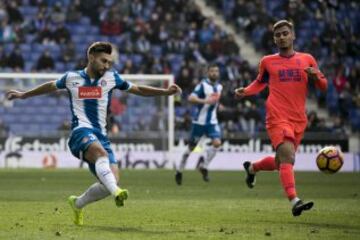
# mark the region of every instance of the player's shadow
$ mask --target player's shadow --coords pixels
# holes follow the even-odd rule
[[[82,226],[82,228],[88,228],[92,230],[97,230],[109,232],[118,233],[141,233],[158,235],[163,234],[169,233],[169,231],[155,230],[149,230],[141,228],[131,227],[121,227],[107,226],[87,225],[86,226]],[[171,231],[171,233],[184,233],[187,231]]]
[[[317,228],[322,229],[322,228],[329,229],[335,229],[348,231],[354,233],[360,234],[360,231],[358,226],[352,226],[341,224],[328,223],[308,222],[299,221],[293,222],[285,222],[273,221],[269,221],[263,220],[265,221],[260,221],[260,222],[276,224],[282,223],[285,225],[301,225],[309,227]]]
[[[322,228],[335,229],[351,231],[357,232],[358,234],[360,233],[359,226],[352,226],[341,224],[325,223],[321,223],[303,222],[289,222],[286,224],[292,224],[297,225],[299,224],[304,225],[310,227]]]

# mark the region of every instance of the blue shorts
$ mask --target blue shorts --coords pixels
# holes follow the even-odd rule
[[[197,145],[197,144],[201,137],[205,135],[206,136],[212,139],[220,139],[221,137],[221,132],[219,124],[212,124],[204,125],[194,124],[193,122],[192,127],[189,142],[190,145]]]
[[[84,154],[87,149],[91,143],[98,141],[108,153],[109,161],[110,164],[117,164],[115,157],[110,145],[110,142],[106,136],[105,136],[99,131],[95,129],[85,128],[79,128],[72,132],[68,141],[68,145],[72,154],[79,159],[87,162],[89,166],[90,171],[96,176],[95,168],[95,164],[91,163],[86,159],[85,160]]]

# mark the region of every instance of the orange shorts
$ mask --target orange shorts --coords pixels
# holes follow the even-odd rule
[[[283,123],[271,124],[267,124],[267,129],[268,135],[274,148],[277,149],[278,146],[286,140],[288,140],[294,143],[296,149],[302,140],[307,123],[300,123],[281,122]]]

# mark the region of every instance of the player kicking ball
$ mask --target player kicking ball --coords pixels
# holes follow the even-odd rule
[[[182,173],[185,167],[188,157],[197,145],[202,136],[206,136],[212,139],[212,145],[207,148],[205,158],[202,157],[199,166],[199,170],[202,175],[204,181],[209,182],[208,167],[210,163],[215,156],[217,151],[221,145],[221,134],[216,111],[218,106],[221,93],[223,86],[218,82],[219,76],[219,67],[215,64],[210,64],[207,69],[207,77],[199,83],[191,94],[188,99],[189,102],[197,105],[196,117],[192,120],[192,127],[188,147],[182,156],[180,164],[177,168],[175,176],[175,180],[178,185],[182,184],[183,175]]]
[[[111,99],[111,94],[114,89],[122,90],[136,95],[145,96],[168,96],[181,92],[180,88],[174,84],[165,89],[147,86],[137,85],[124,81],[118,73],[111,70],[114,60],[114,50],[111,44],[107,42],[95,42],[88,48],[87,53],[88,63],[85,69],[78,71],[70,71],[66,73],[58,80],[45,83],[29,91],[24,92],[12,90],[6,93],[9,100],[16,99],[25,99],[39,95],[55,92],[60,89],[66,89],[69,94],[70,104],[72,116],[72,130],[68,144],[72,154],[76,157],[87,162],[90,170],[98,180],[79,196],[69,196],[68,201],[74,213],[74,223],[77,225],[83,225],[83,217],[84,207],[91,203],[105,198],[111,194],[114,199],[117,207],[124,206],[124,202],[128,197],[128,191],[118,186],[119,179],[118,169],[114,154],[110,146],[110,142],[106,135],[106,122],[108,106]]]
[[[279,53],[265,56],[261,59],[257,78],[247,88],[239,88],[235,90],[236,96],[242,97],[254,95],[260,92],[267,86],[269,87],[269,94],[266,104],[266,124],[267,132],[272,144],[276,151],[275,157],[269,156],[252,163],[247,161],[243,164],[247,175],[246,179],[246,183],[249,188],[255,187],[255,176],[258,171],[271,171],[278,170],[282,186],[288,198],[292,205],[292,212],[293,216],[297,216],[301,215],[303,211],[310,210],[314,204],[313,202],[303,202],[297,195],[295,187],[295,181],[293,167],[295,160],[295,153],[297,148],[300,143],[307,125],[307,119],[305,107],[307,93],[309,84],[315,84],[316,87],[324,91],[327,89],[327,80],[318,68],[317,63],[310,54],[294,51],[293,43],[295,39],[293,24],[285,20],[282,20],[275,23],[273,27],[273,33],[274,41],[279,50]]]

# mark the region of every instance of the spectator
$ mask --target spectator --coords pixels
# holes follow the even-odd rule
[[[60,47],[62,54],[60,58],[60,62],[61,61],[65,63],[73,62],[75,59],[75,53],[76,51],[74,43],[71,41],[70,41],[66,44],[64,43],[60,45]],[[84,67],[87,64],[83,64]]]
[[[71,36],[69,31],[64,24],[65,23],[60,23],[53,33],[53,37],[57,44],[67,44],[71,40]]]
[[[114,12],[113,8],[112,10],[108,12],[107,16],[105,18],[101,23],[100,30],[100,32],[104,35],[112,36],[121,34],[123,31],[123,27],[120,15]]]
[[[50,24],[46,23],[45,22],[44,28],[39,31],[38,34],[37,40],[38,42],[46,45],[47,44],[55,45],[55,37],[51,29],[49,28],[51,27]]]
[[[54,70],[54,65],[55,67],[54,60],[51,56],[48,50],[45,50],[41,56],[39,58],[37,62],[36,69],[36,70],[41,71],[49,71],[47,72]]]
[[[53,7],[51,15],[51,19],[52,23],[61,25],[61,24],[65,23],[66,19],[66,12],[62,9],[65,7],[61,5],[61,2],[57,1]]]
[[[12,26],[13,25],[8,25],[8,23],[6,19],[4,19],[0,24],[0,43],[7,43],[16,41],[17,37],[17,36]]]
[[[123,67],[122,72],[124,74],[132,74],[136,73],[136,69],[131,59],[127,59],[124,65],[124,69]]]
[[[8,1],[7,4],[6,8],[9,21],[9,24],[18,23],[22,23],[24,19],[20,11],[19,12],[18,3],[15,1]]]
[[[8,63],[8,57],[5,52],[2,45],[0,45],[0,69],[2,69],[6,67],[7,67]]]
[[[20,49],[19,46],[16,46],[10,54],[8,58],[9,59],[8,64],[8,66],[14,70],[15,72],[19,72],[23,71],[24,67],[24,59],[23,57]]]
[[[224,54],[227,56],[235,56],[239,54],[240,50],[240,49],[236,42],[235,43],[235,39],[234,35],[230,34],[229,34],[226,39],[224,43]]]
[[[78,23],[82,16],[82,14],[79,10],[79,6],[80,2],[79,1],[75,1],[74,3],[68,5],[66,17],[66,22],[69,23]]]

